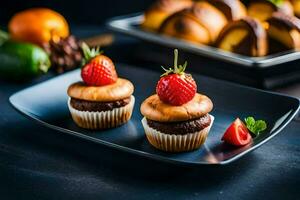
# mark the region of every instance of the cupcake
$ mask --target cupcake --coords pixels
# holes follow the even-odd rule
[[[135,99],[133,95],[134,87],[130,81],[122,78],[119,78],[116,72],[115,67],[111,59],[99,52],[99,48],[95,49],[91,49],[84,43],[82,47],[85,56],[84,63],[85,63],[81,71],[81,76],[83,81],[77,82],[70,85],[67,92],[69,97],[68,106],[74,122],[80,127],[88,129],[103,129],[116,127],[127,122],[131,117]]]
[[[164,69],[165,73],[161,77],[156,86],[156,94],[149,97],[143,102],[140,109],[143,116],[142,123],[147,138],[151,145],[160,150],[170,152],[180,152],[191,151],[199,148],[205,141],[208,135],[210,129],[213,123],[214,117],[208,113],[214,108],[212,102],[207,96],[197,93],[197,85],[191,75],[184,72],[187,65],[186,61],[183,65],[177,65],[178,51],[175,49],[174,68]]]

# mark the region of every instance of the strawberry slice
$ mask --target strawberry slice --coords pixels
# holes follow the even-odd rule
[[[227,128],[222,138],[222,140],[229,144],[237,146],[243,146],[251,142],[252,140],[252,138],[245,124],[238,118]]]

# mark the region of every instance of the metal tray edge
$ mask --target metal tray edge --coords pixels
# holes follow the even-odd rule
[[[260,69],[269,67],[293,61],[300,59],[300,52],[292,51],[284,52],[277,54],[270,55],[262,57],[253,57],[245,56],[220,50],[220,49],[211,46],[194,44],[181,40],[175,38],[157,34],[149,32],[134,28],[134,26],[139,24],[143,18],[143,13],[135,13],[133,14],[125,15],[112,18],[106,22],[107,27],[112,30],[121,33],[129,35],[134,37],[159,44],[171,47],[176,47],[200,55],[240,65],[246,67],[255,67]]]

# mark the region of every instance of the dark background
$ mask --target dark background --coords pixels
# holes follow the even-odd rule
[[[20,90],[53,77],[53,74],[49,74],[26,84],[7,83],[0,79],[0,199],[32,199],[98,199],[191,199],[294,199],[299,196],[300,172],[300,121],[293,121],[277,136],[265,145],[236,162],[226,166],[186,168],[150,160],[92,143],[46,128],[35,123],[16,112],[8,103],[9,96]],[[31,7],[47,7],[55,10],[63,14],[71,25],[74,34],[83,37],[99,34],[102,30],[103,24],[109,17],[143,11],[153,0],[111,0],[107,1],[93,0],[86,1],[38,0],[23,1],[17,0],[2,0],[0,6],[0,28],[4,28],[8,21],[14,13]],[[121,37],[114,46],[110,47],[112,57],[118,57],[118,61],[122,61],[119,55],[130,54],[127,50],[120,53],[125,48],[123,44],[128,43],[126,38]],[[90,25],[97,28],[83,28],[77,25]],[[213,63],[205,61],[205,65],[212,67]],[[298,87],[294,87],[293,91],[298,91]],[[130,45],[130,49],[137,48]]]
[[[86,25],[100,25],[104,23],[108,18],[119,15],[127,14],[135,12],[140,12],[146,8],[154,0],[91,0],[87,1],[79,0],[66,1],[60,0],[30,0],[26,1],[18,0],[9,0],[5,1],[1,1],[0,12],[0,24],[5,26],[13,14],[24,9],[34,7],[45,7],[53,9],[60,13],[64,15],[64,16],[71,25],[85,24]]]

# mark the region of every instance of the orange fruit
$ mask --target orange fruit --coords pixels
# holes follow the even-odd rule
[[[50,9],[44,8],[32,8],[17,13],[13,16],[9,22],[8,28],[9,28],[10,35],[13,40],[28,42],[34,43],[41,46],[45,43],[47,43],[52,39],[57,42],[61,38],[66,38],[69,34],[69,28],[68,24],[66,20],[63,16],[56,12]]]

